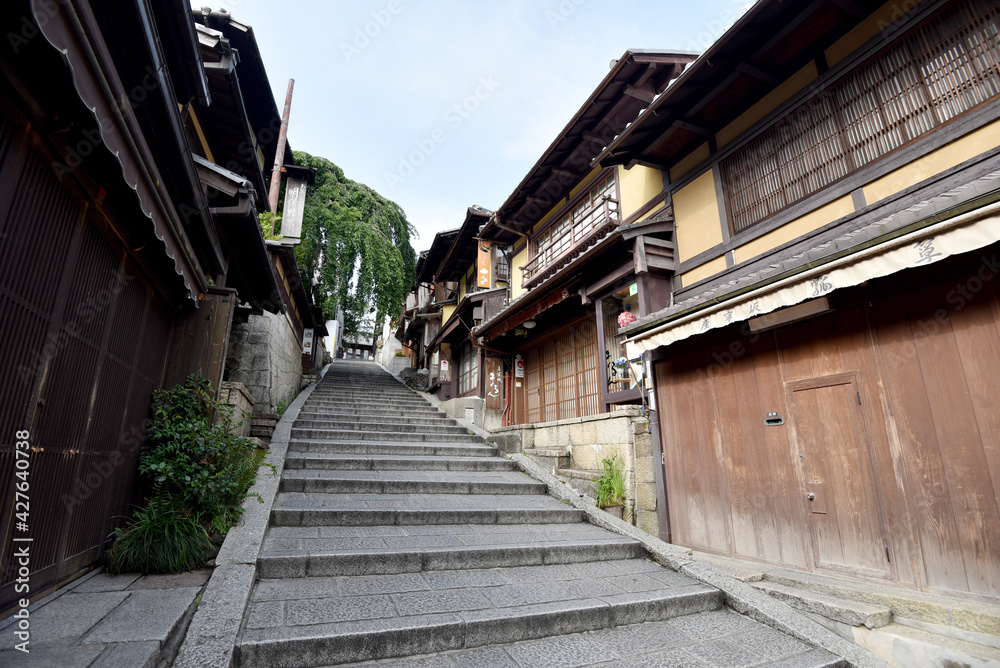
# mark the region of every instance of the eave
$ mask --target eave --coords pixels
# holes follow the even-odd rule
[[[522,180],[483,231],[482,238],[504,244],[513,243],[536,223],[591,171],[590,162],[618,135],[683,71],[684,67],[696,57],[695,53],[628,50],[624,54]]]
[[[675,80],[639,117],[590,163],[592,167],[641,164],[666,170],[706,141],[714,148],[715,135],[774,89],[776,85],[807,65],[884,3],[880,0],[816,0],[812,2],[782,2],[778,0],[760,0]]]

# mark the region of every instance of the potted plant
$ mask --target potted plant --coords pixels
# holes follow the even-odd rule
[[[623,471],[616,452],[611,457],[607,457],[602,460],[603,472],[596,482],[597,492],[597,505],[617,518],[621,519],[625,495],[624,490],[625,484]]]

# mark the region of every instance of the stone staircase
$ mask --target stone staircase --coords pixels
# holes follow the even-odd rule
[[[798,610],[827,628],[869,650],[890,664],[912,668],[1000,668],[1000,606],[793,570],[706,554],[696,554],[698,559],[751,584],[758,589]]]
[[[846,666],[843,660],[727,609],[721,591],[650,561],[641,543],[585,522],[585,513],[546,494],[546,486],[516,469],[515,464],[370,362],[336,361],[307,400],[293,426],[281,485],[258,561],[258,578],[237,643],[238,665],[247,668],[345,665],[378,660],[378,666],[582,666],[604,664],[675,666],[795,666],[800,668]]]

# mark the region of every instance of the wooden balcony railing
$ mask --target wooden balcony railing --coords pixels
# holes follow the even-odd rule
[[[580,251],[593,244],[610,229],[619,225],[621,221],[619,203],[615,198],[604,197],[600,205],[593,208],[583,216],[575,220],[556,236],[547,242],[526,265],[520,267],[522,274],[522,285],[527,286],[534,280],[547,273],[546,269],[551,267],[566,256],[574,257]]]

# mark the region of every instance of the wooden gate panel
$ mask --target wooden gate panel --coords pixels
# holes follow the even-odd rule
[[[761,405],[751,357],[747,354],[724,356],[720,350],[720,359],[730,362],[716,374],[716,395],[718,403],[718,417],[722,438],[728,495],[732,520],[733,549],[736,555],[775,562],[781,562],[781,548],[779,539],[768,454],[764,442],[764,418],[766,411]]]
[[[882,369],[893,410],[909,497],[913,506],[914,529],[920,546],[923,577],[929,587],[994,595],[1000,590],[1000,519],[994,461],[987,453],[999,446],[996,433],[989,433],[989,425],[995,422],[996,393],[992,388],[1000,367],[994,351],[1000,344],[996,330],[996,303],[990,289],[982,290],[960,309],[944,309],[954,289],[954,282],[925,288],[893,303],[877,304],[873,311],[878,327]],[[948,318],[934,319],[935,308],[941,307]]]
[[[782,563],[803,567],[809,566],[810,560],[806,548],[808,540],[802,503],[802,482],[797,467],[793,466],[792,446],[787,425],[763,428],[763,439],[771,476],[770,482]],[[750,346],[758,400],[764,414],[758,418],[762,421],[768,412],[774,412],[787,420],[789,416],[777,348],[773,333],[764,333]]]

